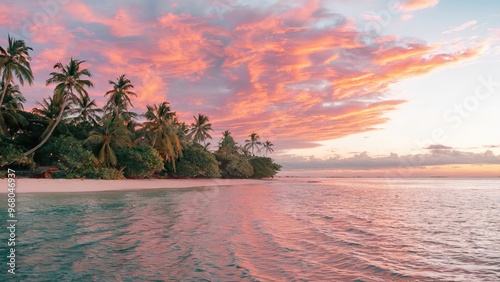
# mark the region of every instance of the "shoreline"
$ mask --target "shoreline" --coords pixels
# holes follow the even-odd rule
[[[142,190],[163,189],[181,189],[201,187],[227,186],[236,185],[251,185],[260,184],[269,180],[243,179],[135,179],[113,180],[77,179],[45,179],[23,178],[16,178],[16,188],[15,193],[72,193],[95,192],[124,191]],[[8,194],[8,179],[0,179],[0,194]]]

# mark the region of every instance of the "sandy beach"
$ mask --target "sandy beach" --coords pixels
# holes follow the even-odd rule
[[[157,189],[173,189],[199,187],[227,186],[230,185],[245,185],[262,184],[264,180],[242,179],[134,179],[118,180],[60,179],[41,179],[21,178],[16,180],[16,193],[58,193],[91,192],[130,190]],[[7,190],[8,184],[7,179],[0,179],[0,193],[4,194],[9,192]]]

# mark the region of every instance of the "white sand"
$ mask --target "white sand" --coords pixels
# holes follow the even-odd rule
[[[137,180],[133,179],[121,180],[102,180],[58,179],[39,179],[21,178],[16,180],[16,193],[35,193],[76,192],[95,192],[108,191],[131,190],[156,189],[172,189],[196,187],[240,185],[262,184],[266,180],[234,179],[143,179]],[[8,179],[0,179],[0,193],[8,193]]]

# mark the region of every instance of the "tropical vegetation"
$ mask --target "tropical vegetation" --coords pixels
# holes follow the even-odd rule
[[[229,130],[224,131],[215,149],[211,142],[214,129],[207,115],[199,113],[190,124],[180,121],[176,112],[172,111],[170,102],[148,105],[144,113],[134,113],[133,99],[142,94],[134,92],[133,81],[124,74],[109,82],[111,88],[102,95],[106,101],[102,107],[87,92],[94,87],[91,70],[86,68],[86,61],[72,58],[67,63],[57,62],[45,82],[46,86],[53,87],[51,95],[42,98],[33,109],[27,111],[23,108],[26,101],[18,86],[26,84],[32,85],[34,81],[30,53],[34,50],[22,41],[8,36],[8,46],[0,48],[0,174],[9,167],[23,171],[32,172],[41,167],[54,168],[52,178],[85,178],[108,179],[163,177],[188,178],[263,178],[274,177],[281,167],[266,156],[274,151],[271,141],[261,142],[258,134],[253,131],[243,145],[238,144]],[[264,151],[262,156],[255,155]]]

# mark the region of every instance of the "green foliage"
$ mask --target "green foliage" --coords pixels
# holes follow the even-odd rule
[[[110,96],[105,108],[106,113],[111,113],[114,118],[120,117],[119,118],[125,121],[129,121],[132,119],[137,117],[136,113],[128,111],[128,106],[133,107],[130,97],[133,96],[138,97],[132,90],[134,86],[124,73],[116,79],[116,82],[110,80],[109,84],[113,85],[113,89],[107,92],[106,92],[105,96]]]
[[[213,131],[211,122],[210,124],[208,116],[199,113],[198,117],[193,116],[195,122],[191,124],[191,128],[190,132],[188,136],[196,143],[201,144],[201,142],[205,142],[206,139],[212,139],[211,135],[207,132],[212,131]]]
[[[59,70],[59,72],[54,72],[50,73],[51,77],[46,81],[46,85],[57,84],[57,85],[54,91],[53,100],[59,104],[60,110],[56,118],[52,119],[49,125],[42,135],[42,140],[34,147],[25,153],[28,156],[45,144],[61,121],[67,106],[71,105],[77,98],[73,91],[74,89],[81,96],[88,96],[88,94],[84,87],[93,87],[92,81],[79,79],[82,76],[91,76],[90,72],[86,69],[80,70],[80,65],[85,61],[74,60],[71,57],[70,64],[63,66],[60,62],[55,65],[54,68]]]
[[[215,156],[220,165],[219,167],[220,169],[222,178],[250,178],[253,174],[253,169],[246,156],[241,155],[237,153],[229,153],[222,151],[215,152]]]
[[[25,164],[29,165],[33,163],[32,159],[28,158],[29,157],[24,156],[22,149],[17,146],[11,139],[4,135],[0,136],[0,167],[4,166],[10,163]]]
[[[237,145],[230,132],[226,130],[226,131],[223,132],[223,136],[219,142],[219,147],[218,151],[222,154],[236,154],[238,149]]]
[[[257,179],[273,177],[280,171],[281,167],[281,166],[273,162],[271,158],[265,157],[254,157],[249,160],[252,167],[253,167],[253,171],[254,173],[252,177]]]
[[[99,162],[92,153],[84,148],[82,142],[72,137],[64,136],[51,139],[51,142],[44,145],[36,154],[44,154],[48,159],[45,164],[57,166],[60,170],[53,174],[53,178],[79,178],[102,179],[120,179],[124,178],[122,172],[115,169],[98,167]]]
[[[171,103],[165,101],[159,105],[147,106],[147,111],[144,115],[148,121],[144,123],[144,127],[146,130],[146,138],[150,140],[153,147],[158,150],[165,159],[169,161],[175,172],[176,166],[175,160],[182,156],[183,147],[177,133],[180,129],[176,127],[176,113],[171,111],[169,104]]]
[[[123,147],[131,143],[131,132],[127,129],[119,118],[115,119],[109,114],[103,118],[103,125],[95,128],[94,130],[90,131],[90,136],[83,142],[92,145],[97,145],[100,149],[97,156],[100,163],[107,167],[115,167],[117,164],[117,159],[115,149],[118,148]]]
[[[37,165],[42,166],[56,166],[60,157],[64,152],[68,150],[65,146],[61,146],[63,141],[67,141],[71,143],[65,144],[70,147],[70,148],[76,144],[69,144],[72,143],[76,143],[71,138],[63,136],[58,136],[49,139],[33,156],[34,159]]]
[[[222,138],[219,143],[219,149],[215,152],[215,156],[220,165],[219,167],[223,178],[250,178],[253,174],[253,169],[251,165],[248,160],[248,157],[239,153],[238,146],[231,135],[230,131],[225,131]]]
[[[227,173],[227,168],[229,164],[232,160],[237,158],[237,155],[234,155],[226,151],[219,150],[214,153],[214,155],[219,164],[219,169],[222,178],[230,178],[230,176],[228,172]]]
[[[222,178],[247,178],[252,177],[253,173],[253,168],[249,161],[247,156],[240,154],[238,148],[238,144],[234,140],[230,132],[226,130],[222,134],[222,138],[219,142],[219,150],[215,151],[215,156],[219,164],[219,168],[221,172]]]
[[[70,179],[74,178],[97,179],[109,180],[124,179],[123,173],[113,168],[109,168],[105,167],[97,168],[96,167],[92,168],[86,166],[82,169],[78,171],[63,170],[52,173],[52,177],[55,178]]]
[[[250,178],[254,174],[252,165],[251,165],[249,161],[246,157],[240,156],[241,157],[234,158],[230,161],[225,170],[226,174],[227,174],[228,178]]]
[[[0,134],[12,135],[27,126],[28,122],[20,112],[23,108],[23,104],[26,100],[21,93],[17,85],[8,84],[3,103],[0,107]],[[0,81],[0,88],[3,93],[4,83]]]
[[[163,161],[158,151],[150,146],[146,145],[140,145],[133,147],[125,147],[118,149],[117,154],[118,163],[118,167],[124,167],[123,172],[126,178],[145,178],[149,177],[154,173],[163,169],[164,169]]]
[[[183,156],[177,163],[176,172],[171,171],[175,175],[179,177],[198,178],[219,178],[220,176],[218,164],[219,164],[213,154],[212,154],[200,145],[196,144],[192,144],[184,151]]]

